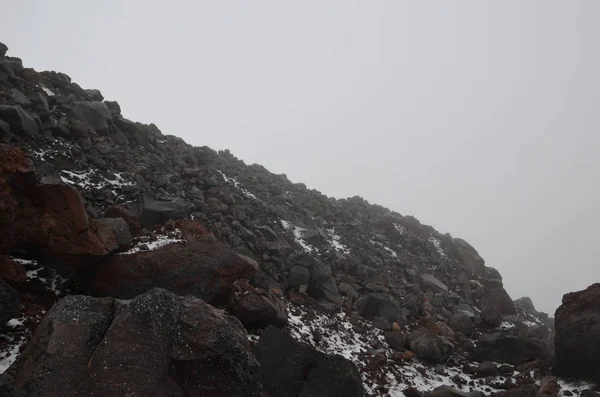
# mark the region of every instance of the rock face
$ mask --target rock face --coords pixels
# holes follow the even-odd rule
[[[161,289],[154,289],[124,305],[111,298],[92,298],[84,296],[69,296],[60,301],[42,321],[33,339],[15,364],[14,380],[8,387],[20,395],[45,397],[97,395],[124,396],[142,395],[155,396],[182,396],[196,395],[217,396],[260,397],[261,393],[258,364],[250,352],[245,331],[239,321],[193,297],[178,297]]]
[[[355,397],[364,396],[364,389],[358,372],[352,363],[340,356],[330,356],[316,351],[310,347],[302,344],[283,332],[273,327],[269,327],[263,334],[258,344],[254,350],[261,367],[261,377],[263,386],[269,396],[288,397],[304,396],[319,397],[331,397],[340,396]]]
[[[498,326],[502,322],[502,318],[506,315],[516,315],[516,310],[512,300],[506,291],[502,286],[501,282],[490,280],[487,284],[485,292],[479,302],[479,308],[481,311],[483,320],[491,325]]]
[[[166,289],[180,295],[193,295],[209,302],[225,299],[231,292],[231,286],[236,280],[247,279],[258,269],[255,262],[234,252],[228,247],[214,239],[209,232],[196,222],[181,220],[170,225],[181,231],[185,243],[175,243],[166,245],[154,250],[120,255],[113,255],[83,270],[74,276],[73,280],[78,290],[97,296],[110,296],[123,299],[130,299],[156,287]]]
[[[20,106],[10,106],[0,105],[0,119],[7,123],[10,127],[10,132],[17,134],[23,134],[31,136],[36,136],[39,132],[39,128],[36,121]]]
[[[557,310],[555,316],[555,363],[553,371],[558,376],[590,380],[600,383],[600,331],[600,283],[596,283],[584,290],[563,295],[562,304]]]

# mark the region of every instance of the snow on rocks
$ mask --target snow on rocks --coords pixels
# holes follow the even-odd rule
[[[180,229],[175,229],[171,231],[167,231],[163,228],[160,233],[157,233],[152,236],[141,236],[135,239],[136,240],[133,246],[129,250],[116,254],[119,255],[128,255],[143,252],[152,251],[171,244],[179,243],[182,244],[187,242],[183,237]]]
[[[12,260],[23,265],[26,271],[26,276],[27,278],[26,283],[38,282],[43,286],[45,290],[50,291],[56,296],[60,296],[63,292],[60,288],[65,281],[65,279],[58,274],[54,269],[46,268],[37,262],[39,261],[34,260],[11,257]]]
[[[303,238],[303,232],[307,230],[307,229],[299,227],[294,225],[289,221],[281,220],[280,222],[286,231],[291,230],[293,234],[295,241],[308,253],[316,252],[317,250],[316,248],[306,242]]]
[[[252,193],[246,189],[242,187],[239,183],[235,178],[229,177],[221,171],[217,169],[217,171],[223,178],[225,182],[233,184],[235,188],[239,189],[244,195],[250,198],[257,200],[258,198]]]
[[[58,139],[55,139],[47,145],[44,149],[40,149],[32,150],[31,153],[35,158],[43,162],[50,160],[54,160],[58,157],[70,158],[71,154],[71,150],[74,148],[71,144]]]
[[[381,247],[395,259],[398,259],[398,255],[395,251],[381,243],[374,240],[370,240],[370,243],[378,247]]]
[[[329,243],[334,249],[341,252],[345,254],[350,254],[350,252],[349,248],[340,242],[340,236],[336,235],[334,227],[330,229],[326,229],[328,235]]]
[[[48,88],[43,85],[38,86],[50,97],[55,96],[55,93]]]
[[[447,255],[441,246],[441,241],[438,239],[434,237],[430,237],[429,240],[434,246],[439,254],[442,258],[446,258],[448,256]]]

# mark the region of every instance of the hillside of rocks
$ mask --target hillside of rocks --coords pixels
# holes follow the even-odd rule
[[[1,396],[319,396],[500,395],[593,396],[600,366],[595,351],[579,357],[581,347],[598,336],[597,291],[576,298],[566,295],[556,320],[536,310],[530,298],[512,299],[503,287],[501,274],[487,263],[467,241],[421,224],[418,220],[357,198],[334,199],[255,164],[249,165],[229,152],[191,146],[176,136],[163,134],[158,127],[125,119],[117,101],[105,100],[100,90],[82,88],[64,73],[35,71],[7,54],[8,48],[0,43],[0,382]]]

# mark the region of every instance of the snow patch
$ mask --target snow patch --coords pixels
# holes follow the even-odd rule
[[[26,271],[27,282],[33,282],[36,280],[42,284],[46,290],[53,292],[57,297],[63,292],[59,288],[66,280],[55,271],[57,270],[45,268],[35,260],[22,259],[14,257],[9,257],[14,261],[23,265]],[[40,273],[45,274],[41,277]]]
[[[330,244],[335,250],[340,251],[345,254],[350,254],[350,251],[348,247],[344,245],[340,242],[340,236],[336,235],[334,227],[330,229],[326,229],[327,233],[328,233],[329,241]]]
[[[225,181],[226,182],[231,183],[233,184],[235,188],[239,189],[244,195],[253,199],[258,200],[258,198],[252,193],[246,189],[240,186],[239,182],[234,178],[229,177],[221,171],[217,170],[222,176]]]
[[[398,255],[395,251],[381,243],[374,240],[370,240],[371,244],[378,246],[382,248],[388,253],[395,259],[398,259]]]
[[[515,327],[515,324],[511,322],[503,321],[498,328],[505,330],[510,329]]]
[[[441,241],[438,239],[434,237],[430,237],[429,240],[434,246],[441,257],[446,258],[447,258],[447,255],[441,246]]]
[[[48,88],[43,85],[38,86],[50,97],[55,96],[55,93]]]
[[[303,231],[308,230],[294,225],[290,221],[281,220],[281,223],[285,230],[292,230],[295,240],[307,253],[311,253],[317,251],[316,248],[307,243],[303,238]]]
[[[140,252],[146,252],[156,250],[160,248],[171,244],[180,243],[184,243],[187,241],[183,239],[181,231],[178,229],[176,229],[171,232],[167,233],[163,230],[162,232],[155,235],[156,239],[151,241],[149,236],[142,236],[136,243],[132,248],[125,252],[117,253],[117,255],[127,255],[134,254]]]
[[[23,337],[17,339],[13,337],[4,335],[0,335],[0,337],[7,339],[8,348],[9,349],[3,352],[0,352],[0,374],[4,373],[16,360],[20,352],[20,348],[27,340]]]

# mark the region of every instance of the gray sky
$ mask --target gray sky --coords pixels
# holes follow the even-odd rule
[[[157,124],[164,133],[182,137],[189,143],[230,150],[248,163],[258,162],[272,171],[336,197],[359,195],[471,242],[490,265],[500,270],[511,297],[531,296],[538,309],[553,313],[563,294],[600,281],[600,209],[600,133],[599,27],[600,1],[494,1],[308,0],[172,1],[0,0],[0,39],[10,47],[9,54],[21,57],[28,66],[65,72],[84,88],[99,88],[107,99],[118,100],[127,118]]]

